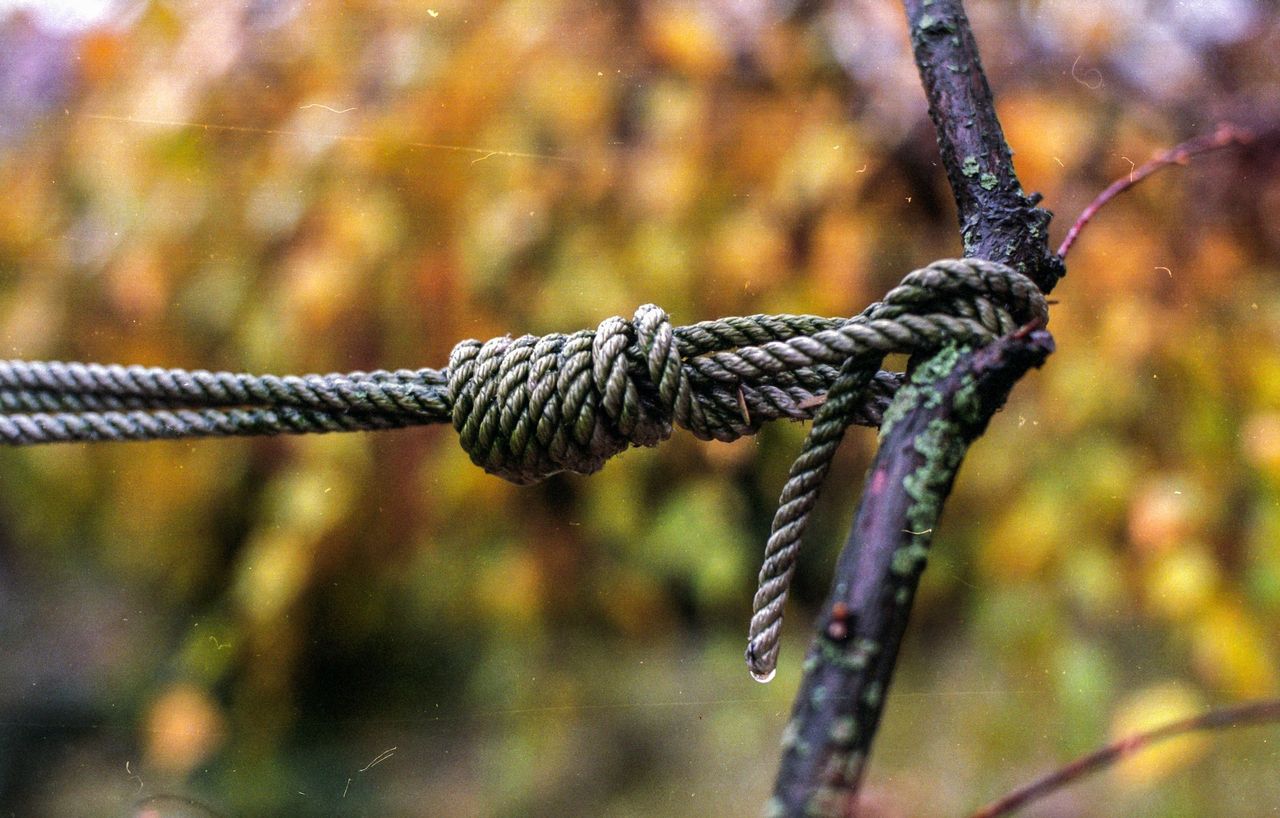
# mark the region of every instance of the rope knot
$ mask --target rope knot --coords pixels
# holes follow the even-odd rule
[[[590,474],[628,446],[653,446],[670,436],[674,423],[705,440],[732,441],[777,418],[814,421],[782,492],[759,577],[747,653],[750,670],[763,681],[772,675],[777,659],[783,609],[800,542],[835,451],[850,423],[878,426],[903,375],[878,370],[885,354],[929,354],[948,344],[979,346],[1048,314],[1044,296],[1027,276],[1001,263],[975,259],[941,260],[908,274],[885,298],[851,319],[805,315],[756,315],[725,318],[674,328],[663,309],[643,305],[631,320],[608,318],[593,331],[462,342],[453,349],[447,371],[431,369],[364,372],[294,377],[54,362],[0,361],[0,442],[16,445],[57,441],[123,440],[383,429],[451,420],[473,461],[493,473],[523,485],[564,470]]]
[[[652,304],[639,307],[633,319],[607,318],[593,331],[462,342],[455,346],[449,360],[447,388],[452,400],[452,421],[462,445],[477,465],[512,482],[528,484],[564,470],[588,475],[600,469],[606,460],[632,446],[653,446],[669,438],[674,420],[696,427],[696,413],[690,412],[689,378],[682,369],[672,324],[664,311]]]

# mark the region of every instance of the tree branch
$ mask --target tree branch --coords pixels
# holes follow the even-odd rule
[[[1030,367],[1039,366],[1053,349],[1052,337],[1040,327],[1028,327],[974,352],[949,347],[914,368],[911,383],[900,390],[882,425],[880,448],[873,463],[805,664],[805,673],[783,739],[783,759],[766,815],[855,815],[857,791],[881,715],[918,582],[943,505],[970,442],[981,434],[1016,382]],[[961,0],[905,0],[913,49],[939,139],[940,154],[956,199],[965,254],[1005,263],[1027,274],[1047,293],[1065,271],[1060,258],[1050,251],[1047,239],[1050,213],[1036,206],[1037,197],[1025,196],[1016,175]]]
[[[1125,737],[1089,754],[1079,757],[1066,765],[1023,786],[974,813],[970,818],[999,818],[1010,815],[1031,803],[1047,796],[1085,776],[1110,767],[1118,761],[1162,741],[1189,733],[1275,723],[1280,720],[1280,700],[1270,699],[1219,708],[1202,714],[1166,724],[1154,729]]]
[[[1015,383],[1029,368],[1039,366],[1053,350],[1053,340],[1045,330],[1028,327],[969,354],[951,346],[915,370],[910,382],[902,387],[886,415],[879,450],[868,475],[850,537],[838,561],[832,591],[820,620],[821,626],[805,662],[805,675],[783,738],[783,762],[767,815],[849,816],[880,716],[912,602],[943,503],[970,442],[980,435]]]
[[[1193,158],[1199,155],[1232,146],[1246,145],[1254,139],[1252,132],[1227,123],[1220,123],[1212,135],[1193,138],[1157,155],[1125,176],[1114,181],[1096,197],[1081,213],[1069,229],[1056,254],[1064,259],[1081,232],[1101,209],[1113,199],[1165,167],[1187,164]]]
[[[1047,237],[1051,212],[1035,206],[1038,198],[1025,195],[1013,167],[1011,150],[1006,143],[972,31],[960,0],[905,0],[913,53],[929,104],[929,113],[937,131],[940,153],[956,201],[965,255],[1006,262],[1030,276],[1047,294],[1065,272],[1062,261],[1049,249]]]

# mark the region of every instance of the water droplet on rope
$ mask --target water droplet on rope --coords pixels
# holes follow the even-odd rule
[[[776,676],[776,668],[774,668],[765,673],[759,673],[753,670],[750,671],[751,676],[758,682],[765,684],[769,683]]]

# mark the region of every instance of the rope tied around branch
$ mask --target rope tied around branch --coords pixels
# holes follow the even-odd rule
[[[593,331],[461,342],[453,349],[447,368],[286,377],[58,362],[0,361],[0,441],[14,445],[77,441],[110,441],[367,430],[451,422],[473,461],[492,473],[524,485],[564,470],[588,475],[629,446],[654,446],[681,426],[701,439],[729,441],[756,432],[764,422],[782,417],[815,421],[781,494],[755,596],[746,660],[754,677],[767,682],[776,667],[782,612],[800,541],[836,448],[850,424],[877,426],[902,376],[878,369],[886,354],[931,352],[949,344],[982,345],[1048,313],[1043,294],[1029,278],[1006,265],[977,259],[940,260],[907,275],[885,298],[850,320],[791,315],[731,317],[677,328],[656,305],[642,306],[631,320],[609,317]]]
[[[860,341],[845,360],[791,469],[774,517],[754,599],[746,658],[749,670],[759,682],[771,681],[776,669],[784,607],[801,541],[835,452],[850,424],[850,412],[885,355],[891,353],[928,354],[948,344],[980,346],[1033,321],[1047,322],[1048,310],[1044,295],[1029,277],[1004,264],[978,259],[940,260],[905,276],[901,283],[843,328],[847,335]]]

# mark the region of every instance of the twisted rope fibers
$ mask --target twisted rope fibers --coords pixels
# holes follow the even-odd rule
[[[430,369],[283,377],[79,363],[0,361],[0,441],[14,446],[56,442],[90,442],[384,429],[453,421],[455,394],[476,396],[463,382],[464,373]],[[700,415],[710,421],[700,436],[728,440],[756,431],[763,422],[783,417],[807,420],[838,372],[835,366],[821,362],[787,371],[778,365],[754,367],[733,352],[735,346],[794,337],[842,324],[842,320],[800,316],[749,316],[674,329]],[[896,373],[879,372],[855,422],[874,427],[901,379]],[[501,338],[479,346],[488,360],[507,345],[526,346],[531,339]],[[526,483],[571,466],[566,465],[511,478]],[[588,333],[542,338],[551,346]],[[469,354],[479,343],[469,340],[458,346]],[[716,349],[715,357],[695,357]],[[661,313],[652,306],[641,310]]]
[[[783,609],[800,542],[836,448],[850,424],[877,426],[902,376],[878,370],[885,354],[930,352],[950,343],[981,345],[1048,313],[1042,293],[1027,277],[1000,263],[968,259],[937,261],[908,275],[880,301],[850,320],[793,315],[731,317],[675,328],[660,307],[643,305],[631,320],[608,318],[593,331],[460,342],[445,368],[284,377],[94,364],[0,361],[0,441],[13,445],[369,430],[452,422],[472,460],[490,472],[522,485],[565,470],[588,474],[629,446],[652,446],[666,439],[677,424],[702,439],[729,441],[756,432],[764,422],[782,417],[815,421],[782,492],[759,577],[747,651],[748,666],[756,678],[767,682],[775,670]]]
[[[1032,320],[1048,320],[1047,302],[1038,287],[1026,276],[1005,265],[979,259],[941,260],[908,274],[882,301],[872,305],[841,329],[861,343],[851,350],[829,391],[785,483],[771,529],[755,595],[746,658],[749,670],[758,681],[768,682],[776,671],[784,606],[802,537],[833,457],[850,423],[848,413],[886,353],[918,354],[935,351],[948,344],[977,346],[988,343]]]

